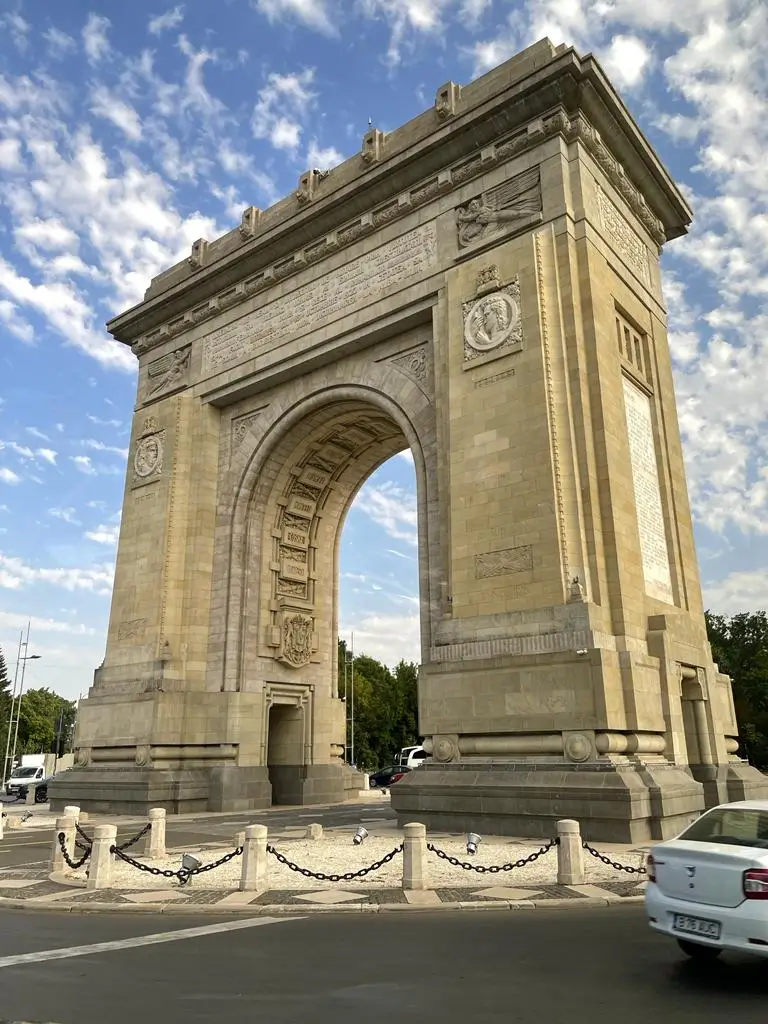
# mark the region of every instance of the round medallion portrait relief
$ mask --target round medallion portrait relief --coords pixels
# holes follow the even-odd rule
[[[517,327],[520,320],[520,312],[518,304],[511,296],[504,292],[495,292],[480,299],[472,306],[467,316],[464,333],[466,342],[473,349],[480,352],[489,351],[503,344]]]
[[[159,469],[162,459],[162,446],[159,436],[150,436],[141,439],[137,444],[134,460],[134,469],[137,476],[145,478],[151,475]]]

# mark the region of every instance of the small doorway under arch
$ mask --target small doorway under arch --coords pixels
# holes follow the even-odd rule
[[[269,708],[267,738],[267,763],[269,780],[272,787],[272,804],[295,805],[302,803],[302,785],[304,778],[304,736],[305,720],[303,707],[292,704],[275,703]]]

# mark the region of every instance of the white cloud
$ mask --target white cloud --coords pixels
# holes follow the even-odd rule
[[[178,5],[168,10],[162,14],[151,18],[148,24],[148,32],[153,35],[159,36],[162,32],[177,27],[184,20],[184,5]]]
[[[87,414],[87,418],[93,423],[97,425],[113,427],[118,428],[122,426],[122,421],[117,419],[110,419],[106,420],[91,414]]]
[[[11,469],[6,467],[0,467],[0,482],[12,485],[20,483],[21,477]]]
[[[338,32],[331,19],[325,0],[256,0],[255,7],[271,21],[289,18],[294,18],[308,27],[326,34],[334,35]]]
[[[23,52],[27,49],[30,26],[21,15],[16,12],[9,12],[0,19],[0,30],[5,30],[9,35],[17,49]]]
[[[651,64],[651,54],[646,44],[639,37],[619,34],[613,37],[607,49],[602,56],[602,62],[614,85],[620,89],[628,89],[638,85],[650,68]]]
[[[10,137],[0,139],[0,169],[10,172],[19,171],[23,170],[24,166],[21,155],[21,144],[19,139]]]
[[[715,614],[732,615],[747,611],[768,610],[768,573],[764,570],[751,571],[735,571],[721,580],[705,583],[703,587],[706,607]]]
[[[112,453],[117,454],[124,458],[128,457],[128,448],[109,445],[94,439],[86,439],[82,441],[83,446],[92,450]]]
[[[85,535],[88,539],[100,544],[107,546],[116,546],[119,536],[120,524],[114,525],[98,525],[94,531],[87,531]]]
[[[181,100],[182,110],[191,109],[207,115],[223,115],[226,109],[223,103],[213,96],[206,87],[203,80],[203,71],[206,63],[216,61],[216,56],[213,52],[206,50],[196,51],[184,34],[179,39],[179,49],[188,59],[185,81],[185,87]]]
[[[258,100],[254,108],[252,120],[252,131],[257,138],[267,138],[275,148],[292,150],[298,147],[302,129],[301,122],[315,103],[316,95],[310,88],[314,80],[314,69],[304,69],[303,71],[287,74],[269,73],[266,86],[260,90]]]
[[[82,525],[76,516],[76,510],[72,507],[63,508],[53,507],[48,510],[48,513],[51,517],[59,519],[72,525]]]
[[[27,627],[30,626],[30,633],[45,633],[49,632],[70,634],[84,636],[96,636],[96,630],[83,624],[59,621],[52,619],[0,611],[0,628],[26,631]],[[35,650],[40,649],[39,645],[35,645]]]
[[[25,223],[16,228],[14,232],[17,241],[28,243],[45,250],[75,249],[78,244],[78,237],[76,233],[57,219],[50,219],[44,220],[36,218]]]
[[[44,432],[40,431],[37,427],[31,426],[27,426],[24,430],[32,436],[45,441],[50,441],[49,437]]]
[[[312,139],[310,142],[307,154],[306,163],[308,167],[323,170],[328,170],[340,164],[343,160],[343,156],[335,147],[331,146],[323,148],[319,146],[316,140]]]
[[[26,343],[30,343],[34,341],[35,336],[33,327],[20,315],[18,306],[12,302],[6,299],[0,299],[0,321],[8,331],[20,340]]]
[[[109,91],[106,87],[99,85],[93,90],[91,98],[91,110],[94,115],[105,118],[110,121],[117,127],[130,139],[135,141],[141,138],[142,134],[141,120],[137,112],[132,106]]]
[[[390,537],[399,540],[403,540],[413,545],[417,545],[417,512],[415,495],[390,482],[386,482],[380,486],[365,485],[360,491],[353,504],[352,508],[362,512],[383,528]]]
[[[35,453],[36,457],[43,459],[46,462],[52,465],[56,465],[57,452],[49,448],[38,448]]]
[[[94,592],[105,597],[111,593],[114,575],[114,567],[110,564],[99,564],[86,569],[76,568],[43,568],[30,566],[21,559],[0,553],[0,587],[17,590],[29,584],[42,583],[60,587],[70,592],[82,590]]]
[[[92,462],[91,458],[88,456],[70,456],[71,461],[73,462],[78,470],[85,475],[94,476],[98,473]]]
[[[109,19],[91,12],[82,31],[83,44],[89,62],[95,64],[100,62],[110,51],[110,46],[107,36],[107,31],[111,25]]]
[[[77,47],[77,43],[74,38],[59,30],[51,26],[42,36],[48,44],[50,55],[55,58],[60,58],[74,51]]]
[[[421,659],[420,627],[418,614],[403,616],[389,616],[377,614],[372,614],[345,619],[341,626],[341,635],[347,637],[353,631],[355,654],[364,654],[377,659],[392,667],[402,660],[420,663]]]

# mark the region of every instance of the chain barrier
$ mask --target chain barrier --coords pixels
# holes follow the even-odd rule
[[[279,862],[293,871],[307,877],[322,881],[338,882],[351,880],[364,877],[373,872],[378,870],[393,859],[404,850],[402,844],[383,857],[369,866],[353,872],[348,872],[341,874],[327,874],[320,872],[314,872],[307,868],[303,868],[292,862],[274,847],[270,845],[266,845],[267,852],[275,857]]]
[[[84,865],[91,855],[91,845],[86,848],[80,844],[77,844],[80,848],[85,850],[83,857],[74,862],[69,855],[66,846],[66,837],[64,831],[58,833],[58,840],[64,861],[73,870],[78,870]]]
[[[116,849],[118,849],[122,852],[132,847],[142,839],[145,835],[151,831],[151,823],[149,823],[143,828],[132,838],[120,844]]]
[[[536,861],[559,844],[559,838],[555,838],[527,857],[502,865],[479,865],[466,862],[448,854],[431,843],[427,843],[427,850],[433,853],[439,858],[444,860],[453,866],[480,873],[488,873],[493,874],[510,871],[514,869],[521,868]]]
[[[636,867],[625,865],[613,860],[609,857],[602,854],[588,844],[586,840],[582,840],[582,846],[590,855],[599,860],[604,864],[613,868],[618,871],[634,874],[642,875],[647,874],[647,870],[645,866]]]
[[[210,871],[227,863],[243,853],[243,847],[239,846],[216,861],[196,868],[188,869],[182,867],[176,870],[170,869],[162,869],[155,866],[144,864],[124,853],[122,848],[112,844],[110,852],[124,862],[144,872],[156,877],[177,878],[181,886],[185,885],[189,881],[190,877]]]
[[[89,844],[92,844],[92,839],[82,828],[78,822],[75,822],[75,829],[77,835],[78,835]]]

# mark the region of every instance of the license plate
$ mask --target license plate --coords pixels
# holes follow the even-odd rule
[[[719,922],[699,918],[686,915],[675,914],[673,920],[673,930],[688,934],[697,935],[714,940],[719,940],[721,932],[721,926]]]

